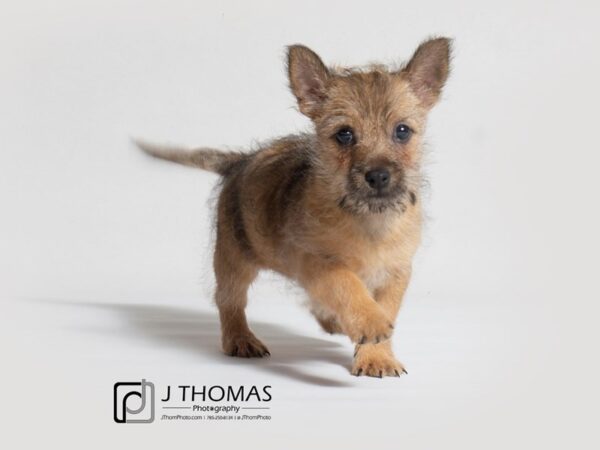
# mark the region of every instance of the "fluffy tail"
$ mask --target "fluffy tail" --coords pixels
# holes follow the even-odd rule
[[[135,145],[147,154],[153,157],[173,162],[192,167],[198,168],[217,173],[221,175],[225,175],[239,162],[247,158],[249,155],[241,152],[223,151],[211,148],[207,148],[187,149],[179,147],[158,145],[139,140],[134,140]]]

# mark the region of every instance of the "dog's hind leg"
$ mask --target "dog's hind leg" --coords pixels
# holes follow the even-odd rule
[[[247,301],[247,290],[259,271],[256,267],[237,255],[230,253],[230,249],[225,249],[222,243],[218,239],[215,254],[214,266],[217,284],[216,288],[215,299],[219,312],[222,336],[222,348],[227,355],[247,358],[254,357],[262,357],[270,354],[266,346],[253,334],[248,325],[245,312]]]
[[[316,319],[319,324],[324,331],[330,334],[342,334],[343,331],[335,315],[326,312],[317,306],[313,305],[310,310],[312,314]]]
[[[231,356],[244,357],[262,357],[270,354],[266,346],[253,334],[248,325],[245,312],[247,301],[247,290],[256,277],[259,270],[254,253],[246,233],[240,202],[238,180],[234,179],[227,183],[224,187],[219,200],[219,212],[217,226],[217,236],[214,257],[214,269],[216,277],[216,287],[215,300],[219,311],[222,335],[222,346],[225,353]]]

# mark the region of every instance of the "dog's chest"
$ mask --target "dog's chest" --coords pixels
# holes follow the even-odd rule
[[[372,295],[379,289],[388,284],[391,278],[402,272],[410,270],[412,259],[419,241],[420,222],[417,217],[413,214],[409,216],[403,215],[398,221],[389,223],[390,233],[380,240],[376,239],[365,240],[360,243],[363,245],[356,245],[352,248],[360,250],[354,254],[358,257],[358,266],[355,271]]]
[[[364,268],[358,274],[361,279],[371,294],[373,295],[375,291],[384,286],[387,282],[390,275],[390,271],[386,264],[380,262]]]
[[[399,255],[398,249],[394,247],[388,247],[386,248],[379,248],[378,251],[374,251],[371,256],[362,260],[362,264],[357,273],[369,291],[373,294],[378,289],[386,285],[392,273],[398,269]]]

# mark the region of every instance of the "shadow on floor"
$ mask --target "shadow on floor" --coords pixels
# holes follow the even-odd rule
[[[114,313],[125,320],[128,331],[152,342],[165,346],[185,350],[219,364],[252,366],[259,370],[290,378],[300,382],[327,387],[341,387],[352,386],[351,383],[334,380],[307,373],[301,369],[304,362],[319,361],[337,364],[349,370],[352,354],[343,345],[331,340],[305,336],[278,325],[254,320],[250,321],[251,330],[268,346],[272,356],[264,359],[253,359],[235,358],[224,355],[220,350],[220,327],[217,311],[209,312],[177,307],[133,304],[99,303],[54,300],[40,300],[46,304],[51,303],[80,308],[93,308]]]

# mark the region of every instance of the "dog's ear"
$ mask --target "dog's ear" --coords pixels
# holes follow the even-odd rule
[[[326,96],[327,83],[330,76],[330,72],[317,54],[308,48],[302,45],[293,45],[288,47],[288,73],[291,89],[297,99],[300,111],[307,116],[314,119],[318,114],[320,107]]]
[[[451,49],[451,40],[447,38],[435,38],[424,42],[419,46],[408,63],[400,73],[405,75],[412,89],[425,107],[430,108],[436,103],[449,74]]]

